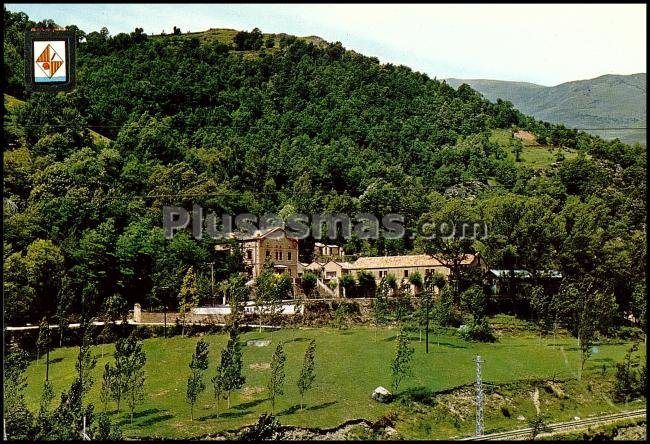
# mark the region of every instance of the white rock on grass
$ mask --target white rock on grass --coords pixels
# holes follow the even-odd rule
[[[384,403],[390,402],[392,400],[393,396],[387,389],[381,386],[379,386],[373,391],[372,398],[379,402]]]

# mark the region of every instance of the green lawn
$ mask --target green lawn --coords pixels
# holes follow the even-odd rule
[[[270,402],[266,400],[265,388],[268,371],[252,368],[251,364],[268,363],[278,341],[287,341],[285,348],[288,357],[285,393],[275,407],[282,424],[318,427],[331,427],[351,418],[376,419],[397,407],[376,403],[370,397],[372,390],[380,385],[390,388],[390,363],[394,354],[396,330],[355,327],[348,330],[337,330],[332,328],[286,329],[273,332],[247,332],[241,339],[269,338],[273,341],[269,347],[244,347],[244,360],[246,383],[242,391],[233,397],[232,408],[227,412],[216,418],[211,389],[204,392],[195,411],[195,420],[191,424],[185,396],[188,365],[197,337],[144,340],[147,359],[146,400],[138,409],[132,426],[128,424],[126,411],[112,416],[124,425],[125,435],[133,436],[191,437],[231,429],[255,422],[259,414],[270,410]],[[551,339],[540,339],[532,333],[506,337],[493,344],[467,343],[451,333],[430,337],[430,352],[427,356],[416,334],[412,337],[415,348],[414,375],[403,387],[424,387],[436,391],[473,382],[475,374],[474,356],[479,353],[485,361],[483,372],[485,382],[500,383],[528,379],[569,378],[575,375],[579,356],[574,338],[559,338],[556,347]],[[306,411],[296,411],[299,398],[295,384],[307,343],[313,337],[317,342],[317,387],[307,397]],[[50,375],[56,394],[69,387],[75,374],[73,367],[78,348],[70,347],[54,350],[51,355]],[[610,371],[614,363],[622,360],[628,344],[600,344],[598,351],[587,364],[587,372],[599,372],[604,363]],[[27,402],[31,409],[37,410],[44,374],[44,363],[43,359],[27,368]],[[95,372],[95,383],[88,398],[100,411],[99,393],[103,366],[113,351],[113,345],[93,347],[97,355],[103,347],[106,356],[99,359]],[[208,371],[208,380],[214,373],[219,350],[226,344],[226,334],[204,336],[210,346],[211,365]],[[116,407],[111,403],[108,410],[113,411]]]
[[[557,162],[557,158],[558,154],[563,155],[565,160],[575,158],[578,154],[577,150],[561,147],[552,147],[544,145],[540,145],[535,142],[531,143],[525,142],[520,158],[521,164],[534,169],[545,169],[550,167],[553,163]],[[508,157],[514,160],[515,156],[510,150],[510,142],[512,138],[512,131],[507,129],[494,129],[490,136],[490,140],[506,148],[508,152]]]

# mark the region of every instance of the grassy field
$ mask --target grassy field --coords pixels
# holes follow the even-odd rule
[[[212,28],[208,30],[196,32],[188,32],[180,35],[184,37],[196,38],[202,43],[209,43],[218,42],[232,46],[235,35],[240,31],[238,30],[223,28]],[[277,34],[263,33],[263,44],[261,50],[254,50],[232,51],[242,55],[243,59],[258,59],[263,51],[270,54],[280,51],[280,39],[284,34]],[[321,38],[316,36],[297,37],[297,38],[308,43],[312,43],[317,46],[322,47],[326,46],[327,42]],[[266,43],[269,38],[273,38],[274,42],[274,46],[270,48],[266,48]],[[152,35],[151,37],[156,39],[165,38],[170,34],[164,35]]]
[[[546,146],[537,144],[537,142],[523,142],[524,146],[520,158],[522,164],[533,169],[544,169],[548,168],[557,161],[557,155],[562,154],[565,159],[571,159],[577,157],[578,151],[572,149]],[[511,130],[505,129],[493,129],[490,138],[492,142],[497,143],[507,149],[509,157],[514,160],[516,156],[510,150],[510,142],[513,138]]]
[[[204,336],[210,346],[211,365],[207,374],[208,390],[201,395],[192,423],[185,395],[189,361],[198,337],[153,338],[143,341],[147,359],[146,399],[136,412],[133,425],[129,424],[126,412],[113,413],[113,418],[122,424],[127,436],[191,437],[235,428],[255,422],[259,414],[270,411],[265,388],[269,370],[264,368],[279,341],[286,341],[285,349],[288,357],[285,393],[275,407],[282,424],[316,427],[333,427],[347,419],[358,418],[377,419],[396,407],[396,403],[385,405],[374,402],[370,396],[374,388],[380,385],[390,388],[390,364],[394,354],[396,330],[356,327],[346,330],[337,330],[332,328],[288,329],[271,332],[247,332],[241,340],[271,338],[271,345],[266,347],[244,346],[245,387],[233,397],[231,409],[217,417],[209,381],[215,371],[215,361],[226,341],[225,334]],[[475,375],[474,356],[479,353],[486,362],[483,371],[485,381],[496,384],[522,380],[556,378],[563,379],[575,376],[579,358],[575,340],[570,338],[558,339],[557,346],[550,340],[541,340],[532,333],[505,337],[492,344],[467,343],[450,332],[430,337],[430,354],[424,354],[424,344],[418,341],[417,333],[412,339],[415,350],[413,375],[400,390],[418,387],[438,391],[473,382]],[[317,343],[317,387],[307,396],[305,411],[298,411],[299,396],[295,385],[307,343],[313,337]],[[74,366],[77,348],[69,347],[54,350],[51,354],[50,378],[57,394],[69,387],[75,375]],[[611,371],[614,363],[622,360],[627,345],[622,343],[600,345],[598,351],[587,364],[587,372],[600,372],[603,364]],[[26,396],[29,407],[37,410],[44,376],[44,363],[42,359],[27,369],[28,388]],[[95,383],[88,398],[100,410],[99,394],[103,364],[112,358],[113,345],[95,346],[93,351],[98,355],[104,350],[104,357],[99,359],[94,373]],[[423,431],[413,424],[406,424],[400,432],[412,436],[422,436]],[[457,431],[466,429],[471,433],[472,419],[468,417]],[[442,428],[439,433],[449,434],[455,431]],[[116,406],[112,402],[107,410],[114,411]],[[408,420],[415,420],[416,415],[410,415]]]

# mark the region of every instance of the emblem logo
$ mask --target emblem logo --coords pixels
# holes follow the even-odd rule
[[[66,71],[64,66],[65,62],[64,58],[65,54],[65,41],[54,41],[52,42],[34,41],[35,69],[35,82],[46,82],[51,81],[66,82]],[[58,46],[59,51],[56,50]]]
[[[66,30],[52,29],[33,29],[25,34],[25,86],[28,91],[69,91],[74,87],[75,79],[75,50],[76,38],[74,32]]]

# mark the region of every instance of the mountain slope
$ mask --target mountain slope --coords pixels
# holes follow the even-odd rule
[[[552,123],[561,123],[570,127],[585,128],[613,128],[646,127],[646,73],[629,75],[605,75],[593,79],[568,82],[552,87],[547,87],[531,83],[476,79],[447,79],[447,83],[455,88],[464,82],[491,100],[502,99],[511,101],[521,112]],[[607,137],[619,137],[623,140],[633,142],[645,142],[645,130],[625,130],[613,131],[589,131],[595,134]]]

